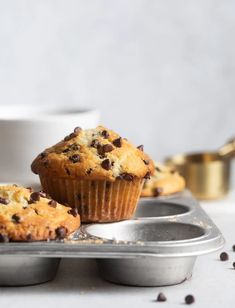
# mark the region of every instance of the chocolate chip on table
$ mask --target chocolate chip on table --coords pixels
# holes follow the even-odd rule
[[[101,133],[102,136],[106,139],[108,139],[109,135],[108,131],[107,130],[103,130]]]
[[[12,221],[17,224],[20,223],[20,216],[16,214],[13,214],[12,217]]]
[[[162,194],[163,190],[163,188],[159,187],[155,188],[153,190],[153,195],[156,197],[160,196]]]
[[[110,170],[111,168],[111,163],[109,159],[106,159],[101,162],[101,167],[106,170]]]
[[[134,177],[134,175],[130,173],[123,173],[119,175],[118,178],[118,179],[122,179],[128,181],[133,181]]]
[[[232,248],[233,251],[235,251],[235,245],[233,245]]]
[[[30,203],[34,203],[40,200],[40,193],[38,192],[33,192],[32,194],[31,192],[30,198],[29,202],[30,200]]]
[[[77,217],[78,216],[78,212],[77,208],[71,208],[68,212],[68,214],[73,215],[71,216]]]
[[[156,301],[159,302],[165,302],[167,299],[165,295],[163,294],[165,293],[160,292],[157,297]]]
[[[114,142],[112,142],[114,146],[119,147],[119,148],[122,147],[122,138],[120,137],[114,140],[112,141]]]
[[[80,162],[80,156],[77,154],[75,154],[71,156],[70,155],[69,160],[72,161],[74,163]]]
[[[229,256],[228,253],[224,252],[223,251],[220,255],[220,259],[221,261],[225,261],[229,260]]]
[[[235,262],[232,263],[234,264],[232,264],[234,269],[235,269]]]
[[[64,227],[57,227],[59,228],[55,229],[55,232],[58,239],[64,239],[66,237],[67,233],[67,229]]]
[[[55,208],[56,208],[57,204],[58,203],[54,200],[50,200],[48,203],[49,206]]]
[[[0,234],[0,241],[1,243],[5,242],[9,242],[9,239],[7,235]]]
[[[149,171],[145,174],[144,179],[149,179],[151,175],[151,173]]]
[[[74,133],[78,135],[82,130],[82,128],[80,127],[75,127],[74,129]]]
[[[191,295],[187,295],[185,298],[185,303],[187,304],[191,304],[195,302],[195,300],[194,296],[190,294]]]
[[[1,197],[0,198],[0,203],[5,205],[9,204],[10,201],[8,199]]]
[[[141,150],[139,151],[144,151],[144,146],[143,145],[139,145],[138,147],[137,145],[137,149]]]

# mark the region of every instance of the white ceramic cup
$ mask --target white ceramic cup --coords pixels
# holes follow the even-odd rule
[[[35,175],[32,174],[30,167],[33,159],[46,148],[51,146],[61,140],[67,135],[72,132],[75,127],[79,126],[83,128],[91,128],[96,127],[99,122],[99,112],[95,110],[60,107],[33,107],[16,105],[18,106],[0,106],[0,182],[29,182],[35,180]]]

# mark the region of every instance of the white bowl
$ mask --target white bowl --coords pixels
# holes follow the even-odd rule
[[[0,111],[0,181],[5,182],[30,181],[35,179],[35,175],[32,174],[30,167],[32,160],[41,152],[46,148],[51,146],[64,138],[67,134],[71,133],[76,126],[84,128],[92,128],[98,125],[100,116],[98,111],[86,109],[79,109],[63,107],[58,108],[52,107],[35,107],[16,105],[18,106],[1,106]]]

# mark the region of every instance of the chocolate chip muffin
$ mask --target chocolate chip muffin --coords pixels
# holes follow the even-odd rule
[[[69,208],[58,203],[50,198],[43,192],[33,192],[30,188],[28,189],[21,187],[10,185],[12,186],[0,186],[0,242],[17,241],[37,241],[53,239],[62,239],[66,237],[71,233],[80,227],[80,218],[76,210]]]
[[[105,222],[118,221],[130,218],[133,214],[142,189],[142,186],[145,179],[150,177],[154,170],[153,162],[143,151],[143,146],[136,147],[113,131],[109,130],[101,125],[94,129],[84,130],[78,127],[74,129],[74,132],[67,136],[62,141],[41,153],[37,157],[32,164],[32,171],[39,175],[43,189],[48,193],[56,200],[62,203],[67,203],[72,207],[76,207],[81,216],[82,222]]]
[[[141,193],[141,197],[152,197],[165,196],[182,191],[185,187],[185,181],[183,177],[177,172],[166,166],[162,165],[158,163],[155,163],[155,168],[154,175],[148,180],[144,183],[143,189]]]

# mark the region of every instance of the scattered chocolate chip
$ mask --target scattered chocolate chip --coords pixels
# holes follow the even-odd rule
[[[165,302],[167,299],[165,295],[163,294],[165,293],[160,292],[157,297],[156,301],[161,302]]]
[[[119,148],[122,147],[122,138],[120,137],[114,140],[112,141],[114,142],[112,142],[114,146],[119,147]]]
[[[39,155],[41,159],[45,158],[48,154],[47,152],[43,152],[40,154]]]
[[[234,264],[232,264],[234,269],[235,269],[235,262],[232,263]]]
[[[225,261],[229,260],[229,256],[228,253],[224,252],[223,251],[220,255],[220,259],[221,261]]]
[[[137,149],[141,150],[139,151],[144,151],[144,146],[143,145],[139,145],[138,147],[137,145]]]
[[[1,197],[0,198],[0,203],[5,205],[9,204],[10,201],[8,199]]]
[[[78,212],[77,208],[70,208],[72,209],[68,211],[68,214],[73,215],[71,216],[77,217],[78,216]]]
[[[118,179],[122,179],[128,181],[133,181],[134,177],[134,175],[130,173],[123,173],[119,175],[118,178]]]
[[[96,139],[92,140],[92,141],[90,145],[91,147],[98,148],[100,145],[99,141]]]
[[[39,191],[39,196],[43,198],[47,198],[47,194],[43,191]]]
[[[91,174],[93,170],[94,169],[90,168],[86,171],[87,174]]]
[[[80,127],[75,127],[74,129],[74,133],[78,135],[82,130],[82,128]]]
[[[35,215],[39,215],[39,213],[37,209],[34,209],[34,212],[37,214]]]
[[[65,168],[67,174],[70,175],[70,172],[68,168]]]
[[[5,242],[9,242],[9,239],[7,235],[0,234],[0,242],[3,242],[1,243]]]
[[[233,251],[235,251],[235,245],[233,245],[232,248]]]
[[[147,160],[143,159],[143,161],[145,165],[149,165],[149,160]]]
[[[20,216],[16,215],[18,214],[13,214],[12,217],[12,221],[17,224],[20,223]]]
[[[38,192],[33,192],[32,194],[31,192],[30,199],[31,203],[32,203],[36,202],[40,200],[40,193]]]
[[[55,208],[56,208],[57,204],[58,203],[54,200],[50,200],[48,203],[49,206]]]
[[[155,188],[153,190],[153,195],[156,197],[160,196],[162,194],[163,190],[163,188],[159,187]]]
[[[70,155],[69,160],[72,161],[74,163],[80,162],[80,156],[77,154],[75,154],[71,156]]]
[[[155,170],[159,172],[161,172],[161,169],[159,167],[155,166]]]
[[[56,233],[58,239],[64,239],[66,237],[67,233],[67,229],[64,227],[57,227],[59,228],[55,229],[55,233]]]
[[[106,139],[108,139],[109,135],[108,131],[107,130],[103,130],[101,133],[102,136]]]
[[[102,161],[101,164],[102,168],[106,170],[110,170],[111,168],[111,164],[109,159],[106,159]]]
[[[151,173],[149,171],[145,174],[144,179],[149,179],[151,175]]]
[[[195,302],[195,299],[193,295],[187,295],[185,298],[185,303],[187,304],[191,304]]]

